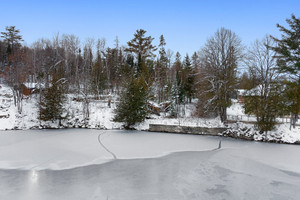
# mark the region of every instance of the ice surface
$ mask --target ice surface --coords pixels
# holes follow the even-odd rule
[[[158,157],[172,152],[183,151],[197,151],[213,149],[219,144],[213,139],[206,139],[204,142],[200,137],[195,135],[165,134],[134,131],[129,131],[82,129],[61,129],[59,130],[35,130],[13,131],[0,131],[0,168],[21,169],[51,169],[55,170],[72,168],[92,164],[98,164],[112,160],[113,158],[109,152],[108,152],[99,144],[98,139],[99,134],[103,134],[101,138],[103,145],[113,152],[119,159],[142,158]]]
[[[237,199],[300,199],[300,149],[298,145],[274,144],[251,142],[225,138],[206,136],[167,134],[159,133],[116,131],[110,131],[102,135],[101,142],[118,157],[115,159],[98,143],[97,136],[104,131],[80,129],[70,129],[68,130],[27,131],[12,131],[0,132],[0,199],[18,199],[45,200],[62,199],[66,200],[85,199],[129,199],[133,200],[168,199]],[[221,149],[214,150],[219,144],[222,139]],[[97,164],[100,160],[103,164]]]

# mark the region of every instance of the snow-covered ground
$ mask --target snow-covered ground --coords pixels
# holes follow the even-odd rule
[[[12,93],[11,89],[4,84],[1,84],[0,93],[0,130],[22,129],[23,130],[45,128],[58,128],[58,122],[42,122],[38,120],[38,107],[37,96],[33,95],[24,99],[23,102],[23,110],[22,114],[17,113],[17,109],[14,105]],[[64,127],[77,128],[107,129],[109,130],[122,128],[122,123],[114,122],[113,120],[116,103],[115,99],[112,100],[111,108],[108,107],[107,102],[100,100],[92,100],[89,105],[90,115],[88,120],[86,120],[83,114],[84,103],[76,100],[76,95],[68,95],[66,103],[66,113],[67,119],[62,122]],[[210,127],[224,127],[219,118],[211,119],[197,118],[192,116],[195,109],[194,104],[189,104],[181,107],[182,117],[174,119],[166,117],[164,113],[159,116],[153,115],[143,123],[137,124],[135,128],[138,130],[148,130],[150,124],[178,125],[185,126]],[[254,140],[267,141],[274,141],[291,143],[300,142],[300,126],[297,126],[296,129],[289,130],[288,122],[282,125],[277,125],[276,130],[269,133],[266,137],[253,129],[253,125],[240,123],[236,124],[231,124],[230,127],[240,132],[237,134],[245,134],[243,131],[239,131],[242,128],[247,128],[251,130],[246,133],[251,136]],[[234,119],[240,117],[244,118],[240,120],[246,120],[255,121],[255,117],[249,117],[244,113],[242,105],[233,101],[233,105],[227,110],[228,114]]]
[[[227,113],[229,116],[229,120],[239,121],[237,123],[229,124],[229,127],[233,129],[234,134],[229,134],[235,137],[238,137],[242,135],[257,141],[270,141],[275,142],[296,143],[296,142],[300,143],[300,120],[298,120],[296,128],[290,129],[290,124],[287,119],[279,118],[275,119],[280,123],[285,121],[286,123],[276,125],[274,130],[270,131],[266,134],[262,134],[254,129],[254,124],[248,124],[242,123],[242,121],[251,122],[255,122],[256,120],[255,116],[248,116],[244,113],[244,109],[241,104],[234,101],[231,107],[227,108]],[[229,135],[225,133],[226,134],[220,134],[225,136]]]
[[[174,199],[231,199],[235,200],[244,199],[300,199],[300,181],[300,149],[298,145],[273,144],[259,143],[226,138],[207,136],[154,133],[137,131],[76,129],[66,129],[62,130],[42,130],[8,131],[0,132],[0,199],[6,200],[15,199],[45,200],[62,199],[68,200],[85,199],[119,199],[144,200],[157,199],[161,200]],[[100,140],[105,148],[97,141],[100,133]],[[221,140],[221,148],[217,149]]]
[[[5,85],[1,84],[2,88],[0,88],[0,102],[2,102],[2,107],[0,107],[0,130],[5,130],[20,129],[24,130],[29,129],[36,129],[44,127],[54,128],[58,128],[58,122],[40,122],[38,119],[38,106],[37,97],[34,95],[27,97],[23,100],[23,109],[22,114],[18,114],[17,109],[13,104],[13,98],[11,89]],[[77,96],[69,94],[65,105],[67,120],[64,120],[62,124],[66,127],[75,128],[79,128],[83,127],[88,128],[115,129],[122,129],[122,123],[113,122],[114,112],[117,103],[114,99],[111,104],[111,108],[109,108],[106,101],[96,100],[92,100],[89,105],[90,115],[88,120],[85,120],[83,113],[84,106],[82,102],[75,100]],[[224,126],[219,119],[206,119],[196,118],[192,116],[195,108],[193,104],[184,106],[184,117],[173,119],[163,116],[163,112],[161,116],[153,115],[143,123],[137,124],[136,128],[139,130],[147,130],[150,124],[182,125],[189,126],[216,127],[222,127]],[[183,111],[183,105],[181,109]]]
[[[256,121],[256,117],[253,115],[250,116],[245,114],[243,106],[244,105],[240,103],[239,104],[237,100],[233,99],[232,100],[232,104],[227,110],[228,120],[239,121],[254,122]],[[286,117],[280,117],[276,118],[276,121],[279,123],[289,123],[290,121],[290,117],[288,116],[284,116]],[[298,125],[300,125],[300,120],[299,120],[295,123]]]

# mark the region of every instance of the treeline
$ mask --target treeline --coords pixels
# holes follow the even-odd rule
[[[205,46],[191,56],[187,54],[183,56],[170,50],[166,50],[166,41],[163,35],[160,36],[158,46],[153,45],[154,38],[146,35],[146,30],[140,29],[134,33],[133,39],[129,41],[126,46],[122,46],[116,38],[114,47],[107,47],[104,39],[88,39],[83,45],[75,35],[58,35],[51,40],[47,39],[40,39],[28,47],[22,44],[23,40],[19,30],[14,26],[6,27],[5,31],[1,32],[0,49],[0,69],[1,77],[12,89],[14,93],[14,101],[20,113],[22,112],[23,87],[25,82],[34,83],[39,90],[40,100],[40,118],[46,120],[61,119],[64,95],[70,93],[81,95],[86,105],[85,114],[89,116],[89,95],[99,98],[103,94],[117,94],[121,96],[121,101],[116,111],[116,120],[125,121],[128,128],[136,122],[144,120],[149,110],[149,100],[167,105],[171,116],[175,117],[179,114],[178,105],[192,102],[192,100],[197,100],[197,115],[203,117],[211,117],[220,116],[221,121],[226,122],[227,118],[226,110],[231,104],[231,98],[237,89],[248,89],[245,105],[246,112],[257,116],[258,126],[261,131],[267,131],[273,129],[276,116],[291,114],[294,123],[297,119],[300,107],[299,45],[299,19],[292,15],[291,19],[287,19],[290,29],[278,26],[283,35],[281,39],[268,36],[248,47],[243,46],[241,40],[233,31],[223,28],[219,29],[216,33],[207,40]],[[246,70],[240,76],[237,69],[242,66],[248,66]],[[55,97],[56,101],[50,100]]]

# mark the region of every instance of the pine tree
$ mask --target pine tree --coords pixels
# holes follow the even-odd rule
[[[271,48],[278,54],[277,59],[278,57],[278,61],[277,63],[279,67],[278,70],[283,73],[287,73],[291,75],[294,75],[299,78],[300,76],[300,22],[300,18],[294,17],[296,16],[292,14],[291,19],[287,19],[286,21],[289,25],[291,29],[288,29],[278,24],[277,25],[277,26],[281,32],[283,32],[281,40],[271,36],[275,41],[278,45]]]
[[[154,56],[153,52],[157,50],[157,48],[156,47],[152,45],[152,41],[155,39],[150,36],[146,37],[145,35],[147,31],[143,30],[144,29],[140,29],[135,31],[137,32],[135,33],[134,34],[134,38],[130,41],[126,44],[128,44],[128,48],[125,49],[125,51],[133,53],[135,53],[137,59],[140,55],[141,57],[141,59],[144,60],[149,57]]]
[[[291,115],[291,124],[294,128],[300,112],[300,33],[300,18],[297,18],[293,13],[290,19],[285,20],[289,25],[289,29],[277,24],[277,26],[282,33],[282,38],[280,39],[271,36],[278,45],[270,47],[278,54],[277,57],[278,58],[277,63],[278,67],[277,70],[282,73],[289,75],[290,80],[291,84],[287,84],[287,91],[289,97],[288,101],[291,106],[289,106]]]
[[[14,26],[10,26],[6,27],[6,32],[1,32],[1,37],[4,38],[4,41],[7,45],[7,53],[10,54],[14,52],[17,49],[21,47],[21,43],[19,43],[23,41],[21,34],[20,36],[20,30],[16,29],[16,27]]]

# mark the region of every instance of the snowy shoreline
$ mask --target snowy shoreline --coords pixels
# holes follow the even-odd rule
[[[2,102],[0,109],[0,131],[19,130],[59,129],[80,128],[106,130],[123,130],[122,123],[116,122],[113,121],[114,115],[114,110],[116,107],[116,101],[112,101],[111,107],[108,107],[107,103],[103,101],[94,101],[90,102],[90,116],[88,119],[84,118],[82,111],[83,109],[83,103],[74,100],[74,95],[68,95],[65,114],[66,118],[62,122],[62,126],[58,126],[58,121],[54,122],[45,122],[38,120],[38,106],[37,97],[33,95],[23,100],[23,110],[22,114],[19,114],[13,102],[12,92],[10,88],[2,84],[2,88],[0,90],[0,102]],[[295,129],[289,130],[289,124],[287,123],[276,126],[276,130],[270,131],[267,135],[261,134],[254,130],[253,125],[241,123],[228,124],[228,127],[231,131],[224,132],[218,136],[230,137],[257,141],[283,143],[290,144],[300,144],[300,128],[298,125]],[[149,130],[149,124],[166,125],[193,127],[216,128],[225,128],[224,124],[222,124],[219,118],[209,119],[192,117],[195,107],[192,103],[184,106],[185,113],[183,118],[167,118],[163,112],[161,116],[153,115],[152,114],[150,119],[146,119],[145,122],[138,124],[134,127],[136,130],[147,131]],[[228,110],[228,115],[244,115],[242,106],[236,103],[234,103]]]
[[[179,134],[184,135],[188,135],[211,136],[217,136],[227,138],[231,138],[240,140],[257,142],[270,143],[285,144],[289,144],[300,145],[300,140],[292,140],[294,141],[286,140],[282,140],[282,136],[278,135],[277,136],[260,134],[256,131],[250,128],[239,129],[235,129],[229,128],[225,131],[217,134],[213,133],[213,134],[208,132],[206,133],[200,132],[202,133],[192,133],[173,131],[155,131],[155,132],[160,133]],[[33,127],[32,128],[26,129],[12,129],[0,130],[0,135],[1,133],[2,132],[11,131],[15,131],[38,130],[60,130],[79,129],[106,131],[104,130],[111,131],[118,130],[135,131],[154,132],[147,129],[143,129],[127,130],[120,127],[120,128],[107,129],[105,128],[98,128],[78,127],[74,128],[74,127],[42,127],[37,128]],[[199,127],[191,126],[187,128],[200,128],[215,129],[220,127],[210,127],[212,128],[204,127]],[[171,125],[169,126],[173,126],[175,125]]]

